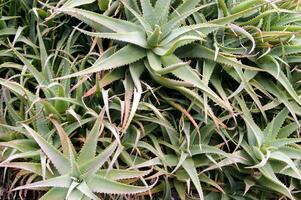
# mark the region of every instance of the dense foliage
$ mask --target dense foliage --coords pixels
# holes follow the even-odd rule
[[[301,36],[301,2],[297,0],[47,0],[0,0],[0,199],[84,200],[89,199],[192,199],[218,200],[301,199],[301,140],[300,135],[301,97]]]

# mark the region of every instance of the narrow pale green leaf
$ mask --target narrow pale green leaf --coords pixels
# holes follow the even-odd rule
[[[128,45],[119,50],[111,56],[103,60],[96,63],[91,67],[72,74],[61,77],[58,79],[64,79],[73,77],[82,76],[93,73],[117,68],[117,67],[121,67],[135,62],[141,59],[146,56],[145,50],[140,48],[141,47],[137,47],[130,45]]]
[[[196,170],[196,166],[195,168],[194,162],[191,158],[187,158],[182,164],[183,167],[188,174],[191,180],[195,186],[198,193],[200,199],[203,200],[204,200],[203,192],[198,175],[197,171]]]
[[[47,187],[53,187],[68,188],[70,185],[72,180],[69,175],[63,175],[65,176],[61,176],[53,178],[47,179],[49,180],[35,182],[33,183],[22,186],[20,186],[14,189],[13,191],[27,189],[37,189]]]
[[[96,120],[94,125],[92,129],[87,135],[85,143],[82,148],[79,154],[77,161],[79,163],[84,163],[85,161],[93,159],[95,156],[97,148],[97,143],[100,135],[103,129],[101,129],[101,123],[103,118],[103,114],[100,114]]]
[[[117,32],[133,32],[137,31],[139,32],[143,30],[137,25],[131,22],[114,18],[99,14],[89,11],[81,9],[71,8],[62,8],[57,11],[63,12],[70,15],[75,17],[84,22],[98,31],[101,31],[103,26],[106,27],[111,30]]]
[[[67,189],[63,188],[60,188],[56,187],[49,190],[49,191],[40,198],[40,200],[65,200],[66,195],[67,193]]]
[[[87,4],[89,4],[95,2],[95,0],[69,0],[60,8],[72,8]]]
[[[69,160],[60,152],[53,146],[47,142],[47,141],[31,128],[28,125],[22,124],[23,126],[31,135],[39,145],[43,151],[49,158],[60,173],[61,174],[66,174],[70,172],[71,166]]]
[[[97,175],[93,175],[88,178],[87,183],[88,187],[94,192],[100,193],[115,194],[135,194],[145,192],[151,189],[154,186],[146,186],[144,187],[140,186],[136,186],[128,185],[114,181],[109,180]]]
[[[80,163],[80,164],[79,168],[82,173],[84,176],[88,176],[97,172],[108,159],[114,152],[116,148],[118,143],[116,141],[111,144],[104,150],[98,155],[93,159],[85,162],[86,163]]]

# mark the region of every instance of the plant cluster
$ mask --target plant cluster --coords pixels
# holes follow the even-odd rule
[[[218,200],[301,199],[301,148],[300,143],[301,81],[301,1],[295,0],[95,0],[0,0],[0,199],[84,200],[115,199],[191,199]]]

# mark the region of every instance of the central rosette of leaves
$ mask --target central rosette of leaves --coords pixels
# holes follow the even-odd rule
[[[162,33],[159,25],[156,24],[155,27],[154,31],[147,37],[147,43],[151,49],[152,48],[158,47],[161,35],[162,35]]]
[[[209,59],[229,65],[250,68],[232,59],[220,56],[216,57],[215,52],[201,45],[196,45],[196,42],[204,41],[207,34],[219,29],[221,25],[210,23],[200,23],[192,25],[186,25],[186,20],[192,15],[196,13],[200,10],[210,8],[214,3],[199,6],[199,1],[185,1],[181,4],[172,12],[170,12],[171,4],[171,0],[157,0],[154,6],[147,0],[141,0],[139,5],[128,5],[127,1],[122,1],[127,14],[126,13],[127,20],[123,20],[114,18],[84,10],[66,6],[61,7],[58,11],[68,14],[77,18],[91,26],[97,32],[91,32],[81,29],[78,30],[90,36],[111,39],[121,41],[115,48],[117,51],[109,49],[90,67],[75,73],[59,78],[61,79],[80,76],[124,66],[136,66],[132,69],[139,77],[146,68],[153,79],[160,84],[166,87],[178,90],[183,94],[192,100],[198,98],[195,92],[186,90],[187,87],[195,87],[199,89],[220,106],[230,111],[232,110],[226,102],[222,99],[200,79],[199,74],[195,72],[188,62],[184,62],[181,58],[185,55],[184,57],[196,57]],[[185,45],[190,51],[175,53],[176,49]],[[223,20],[220,24],[224,25],[228,20]],[[187,52],[194,52],[194,54],[187,55]]]

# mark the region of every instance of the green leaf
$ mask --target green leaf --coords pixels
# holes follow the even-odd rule
[[[228,105],[207,86],[204,83],[198,76],[191,68],[189,65],[186,65],[173,71],[172,74],[184,81],[190,83],[196,87],[203,91],[220,106],[227,109],[231,110]],[[173,55],[169,56],[166,56],[161,58],[162,61],[165,66],[168,66],[173,65],[179,63],[183,63],[180,59]]]
[[[103,169],[105,170],[99,170],[97,173],[97,175],[104,177],[110,180],[118,180],[131,179],[143,177],[149,174],[152,170],[145,171],[131,170],[113,169],[109,170]]]
[[[282,162],[285,162],[289,168],[290,168],[295,172],[299,179],[301,179],[301,176],[300,171],[294,162],[285,154],[279,151],[276,151],[272,152],[270,156],[272,160],[273,159],[278,160]]]
[[[196,188],[197,191],[200,199],[202,200],[204,199],[203,192],[198,175],[197,171],[196,170],[196,166],[195,168],[194,161],[190,158],[189,158],[185,160],[182,165],[185,170],[188,174],[191,180]]]
[[[160,38],[161,34],[161,30],[159,26],[157,25],[155,25],[154,31],[153,31],[149,37],[148,36],[147,42],[150,47],[156,47],[158,45]]]
[[[104,11],[108,9],[110,5],[112,0],[98,0],[98,4],[101,11]]]
[[[0,85],[7,87],[9,89],[16,94],[21,96],[22,97],[31,101],[34,101],[35,99],[35,95],[33,94],[28,90],[18,83],[13,81],[8,80],[0,78]]]
[[[154,26],[157,22],[157,17],[154,9],[151,4],[150,0],[140,0],[140,2],[142,9],[143,13],[143,17],[147,23],[148,23],[152,26]]]
[[[39,42],[40,54],[41,64],[42,68],[42,72],[45,78],[46,76],[48,80],[49,80],[53,78],[52,73],[52,71],[51,67],[49,63],[48,54],[46,50],[46,49],[39,26],[37,24],[37,34]]]
[[[94,192],[100,193],[115,194],[135,194],[145,192],[151,189],[154,186],[148,186],[144,187],[140,186],[136,186],[128,185],[114,181],[109,180],[102,177],[102,176],[97,175],[93,175],[89,177],[88,176],[87,184],[90,189]]]
[[[289,112],[288,109],[285,108],[281,110],[282,111],[278,113],[276,117],[273,118],[272,122],[270,122],[267,126],[264,131],[263,131],[269,141],[270,140],[276,139],[277,135],[278,135],[279,131],[288,115]],[[268,132],[272,133],[268,135]]]
[[[98,33],[86,31],[78,28],[76,29],[83,33],[92,37],[96,37],[109,39],[126,42],[129,43],[140,46],[140,47],[147,48],[148,46],[148,45],[145,38],[147,38],[146,37],[144,32],[131,32],[105,33]]]
[[[32,75],[37,81],[41,86],[46,84],[49,83],[48,79],[46,79],[44,75],[40,72],[31,64],[29,60],[28,60],[20,53],[15,49],[13,47],[13,51],[16,55],[23,63],[28,69]]]
[[[0,142],[0,146],[4,147],[8,147],[13,148],[21,152],[23,152],[25,153],[29,151],[34,151],[38,148],[33,140],[29,139],[16,139],[6,142]]]
[[[182,13],[181,12],[175,13],[179,16],[175,16],[171,18],[170,19],[167,23],[161,26],[162,33],[162,37],[166,37],[170,32],[173,29],[180,25],[182,22],[184,20],[191,15],[196,12],[200,10],[211,6],[215,4],[216,3],[208,3],[204,5],[194,8],[191,9]]]
[[[71,8],[62,8],[57,10],[60,12],[63,12],[74,17],[75,17],[84,22],[98,31],[101,31],[103,26],[104,26],[111,30],[115,32],[139,32],[143,31],[140,26],[137,25],[131,22],[114,18],[99,14],[89,11],[81,9]]]
[[[182,58],[202,58],[210,60],[217,62],[226,66],[234,67],[238,67],[249,70],[256,71],[263,71],[262,69],[245,65],[236,60],[237,59],[227,57],[223,55],[219,54],[217,54],[217,58],[214,51],[204,46],[195,44],[196,45],[190,45],[186,47],[181,48],[176,54],[177,54]]]
[[[64,79],[73,77],[82,76],[93,73],[117,68],[117,67],[121,67],[135,62],[141,59],[146,56],[145,50],[135,46],[129,45],[127,45],[106,59],[100,60],[98,62],[94,63],[92,67],[88,68],[72,74],[61,77],[58,79]]]
[[[85,181],[81,182],[77,187],[77,189],[87,196],[88,197],[94,200],[99,200],[101,199],[97,197],[91,190]]]
[[[89,4],[95,2],[95,0],[69,0],[60,8],[72,8],[87,4]]]
[[[52,199],[61,200],[65,200],[65,198],[67,194],[67,189],[63,188],[55,188],[57,187],[50,189],[49,191],[40,198],[40,200],[54,200]]]
[[[86,160],[90,160],[94,158],[96,153],[97,148],[97,144],[99,137],[101,134],[103,129],[101,129],[101,124],[103,119],[103,115],[101,113],[97,118],[94,125],[92,129],[87,135],[86,140],[79,154],[77,161],[79,163],[84,163]]]
[[[98,171],[101,167],[108,159],[114,152],[116,148],[118,143],[116,141],[111,144],[104,150],[98,155],[93,159],[85,162],[80,164],[79,168],[82,173],[84,177],[93,174]]]
[[[28,171],[29,171],[36,174],[41,176],[42,174],[41,165],[38,163],[22,162],[11,162],[9,163],[2,163],[1,162],[0,167],[6,167],[18,169],[22,169]]]
[[[264,136],[261,130],[254,121],[251,114],[244,101],[238,97],[236,97],[242,110],[243,114],[242,118],[243,118],[246,124],[250,130],[252,135],[253,136],[254,136],[255,141],[253,141],[251,135],[249,137],[249,142],[251,145],[255,145],[256,143],[257,147],[260,147],[262,145],[264,138]]]
[[[60,152],[53,146],[50,144],[36,132],[31,128],[28,125],[22,124],[23,126],[39,145],[43,151],[49,158],[60,173],[61,175],[69,173],[71,168],[71,165],[68,159]]]
[[[138,21],[143,28],[146,33],[148,33],[152,32],[152,28],[150,24],[139,14],[141,13],[139,13],[135,10],[130,7],[125,1],[122,1],[122,2],[125,7]]]
[[[237,13],[243,11],[244,11],[248,8],[255,6],[258,6],[256,5],[266,2],[262,0],[247,0],[245,1],[244,1],[235,6],[231,9],[231,13]]]
[[[171,19],[175,18],[180,15],[184,13],[192,10],[193,9],[199,4],[200,0],[192,0],[188,1],[183,1],[183,3],[181,4],[174,10],[173,11],[169,17],[169,19]]]
[[[276,62],[277,62],[273,57],[269,56],[264,56],[261,60],[260,66],[264,69],[282,84],[282,85],[286,90],[299,105],[301,105],[301,101],[296,92],[289,81],[286,77],[284,73],[280,70],[278,68],[275,63]],[[274,60],[275,62],[273,62]]]
[[[169,12],[171,0],[157,0],[156,3],[155,8],[155,12],[157,17],[158,23],[156,24],[161,24],[166,23],[166,22],[168,19]]]
[[[265,187],[266,187],[273,191],[276,191],[292,199],[295,199],[292,195],[288,188],[277,178],[272,170],[271,166],[267,165],[265,167],[260,169],[264,176],[261,177],[258,181],[259,183]]]
[[[18,153],[11,155],[6,159],[0,163],[0,167],[3,164],[10,162],[16,159],[27,158],[32,158],[40,156],[41,152],[40,150],[30,151],[31,150],[27,150],[23,153]],[[2,146],[1,144],[0,142],[0,146]]]
[[[63,175],[65,176],[61,176],[53,178],[52,178],[42,181],[40,181],[29,184],[22,186],[16,187],[18,188],[13,189],[13,191],[27,189],[38,189],[46,187],[53,187],[68,188],[71,184],[72,179],[71,178],[69,175]]]

